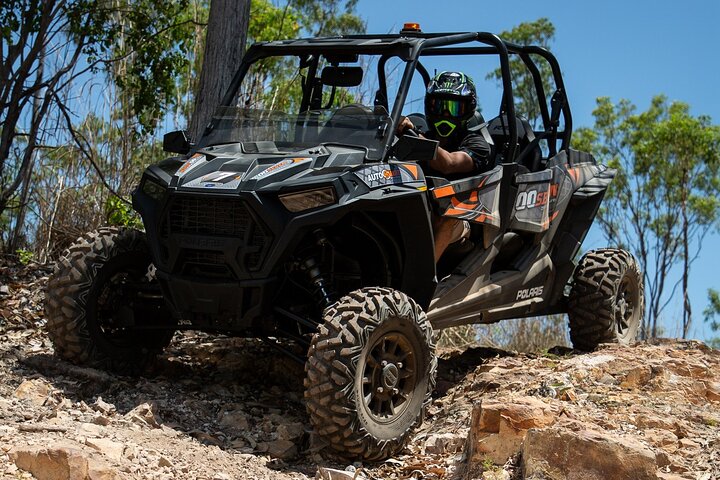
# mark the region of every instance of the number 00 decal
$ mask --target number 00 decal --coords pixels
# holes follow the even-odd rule
[[[516,200],[516,210],[522,210],[526,208],[532,208],[536,206],[537,198],[537,190],[531,190],[529,191],[524,191],[519,193]]]

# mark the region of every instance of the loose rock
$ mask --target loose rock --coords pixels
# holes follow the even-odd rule
[[[554,428],[532,429],[526,435],[522,451],[522,469],[525,479],[572,478],[591,480],[611,480],[618,479],[653,480],[657,478],[656,471],[657,467],[654,453],[639,443],[626,438],[617,437],[593,431],[575,432]]]

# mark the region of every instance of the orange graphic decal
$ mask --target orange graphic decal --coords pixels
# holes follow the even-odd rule
[[[402,166],[404,166],[416,181],[419,177],[418,169],[417,165],[410,165],[406,164]]]
[[[439,198],[446,197],[452,195],[454,195],[455,191],[452,185],[448,185],[446,186],[438,187],[433,190],[433,195],[435,198]]]

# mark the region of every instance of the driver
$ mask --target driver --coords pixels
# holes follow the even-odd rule
[[[473,118],[477,105],[477,98],[474,84],[470,77],[460,72],[441,72],[432,79],[427,89],[425,100],[425,115],[430,130],[423,137],[439,141],[435,157],[429,163],[428,174],[440,176],[453,180],[476,175],[492,168],[491,159],[491,146],[479,130],[468,126],[469,120]],[[450,244],[468,237],[471,231],[467,221],[444,217],[433,217],[433,225],[435,244],[435,259],[436,263]],[[398,126],[396,133],[400,136],[408,129],[415,129],[414,124],[404,116]]]

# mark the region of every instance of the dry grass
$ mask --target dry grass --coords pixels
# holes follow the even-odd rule
[[[536,317],[521,319],[506,320],[490,325],[468,325],[450,328],[442,330],[437,342],[438,348],[465,348],[478,345],[522,352],[533,352],[544,351],[556,346],[570,346],[566,316],[562,315],[552,315],[554,316]]]

